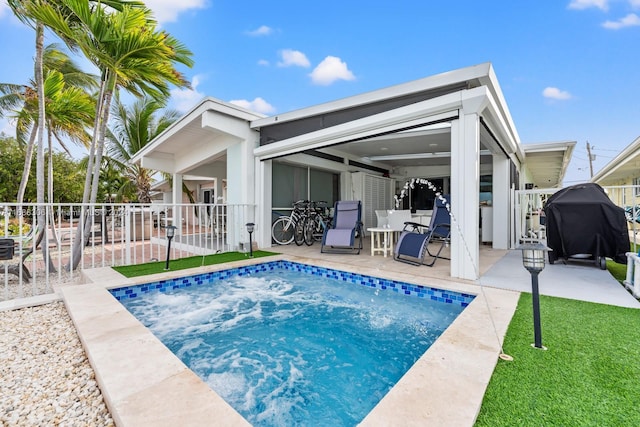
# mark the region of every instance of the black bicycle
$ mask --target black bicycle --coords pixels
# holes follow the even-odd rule
[[[326,228],[330,226],[331,218],[329,215],[329,210],[325,201],[321,201],[317,202],[310,202],[306,212],[303,229],[304,241],[306,245],[311,246],[316,241],[320,241],[324,234]]]

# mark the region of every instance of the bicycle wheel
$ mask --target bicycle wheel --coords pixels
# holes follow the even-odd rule
[[[294,241],[296,245],[301,246],[304,242],[304,229],[305,221],[307,221],[303,218],[301,218],[295,223],[294,232]]]
[[[315,219],[310,217],[305,219],[305,223],[303,228],[304,230],[304,241],[307,246],[312,246],[315,240],[314,237],[314,231],[316,224],[316,223]]]
[[[284,245],[288,245],[293,241],[294,237],[294,227],[289,217],[288,216],[284,216],[279,218],[273,223],[272,228],[272,238],[277,244]]]

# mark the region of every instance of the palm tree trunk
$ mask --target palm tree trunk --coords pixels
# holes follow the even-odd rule
[[[32,160],[33,156],[33,150],[37,133],[37,123],[34,123],[31,131],[30,136],[25,155],[25,160],[19,190],[18,189],[17,202],[18,204],[22,204],[24,200],[24,196],[28,182],[30,173]]]
[[[36,57],[34,73],[35,77],[38,96],[38,125],[36,167],[37,201],[35,216],[36,218],[36,223],[42,230],[42,242],[41,247],[44,260],[48,260],[48,272],[55,272],[56,270],[49,255],[48,222],[47,210],[45,206],[45,174],[44,165],[44,138],[46,119],[43,68],[44,34],[44,26],[39,23],[36,26]]]
[[[99,184],[100,172],[104,142],[104,136],[109,115],[109,111],[113,89],[106,89],[111,80],[105,71],[101,83],[100,93],[97,104],[93,138],[91,143],[83,196],[83,205],[89,203],[95,203]],[[83,248],[87,245],[89,234],[84,231],[90,229],[92,217],[89,211],[82,220],[84,225],[78,228],[74,242],[72,255],[67,270],[75,270],[78,266],[80,262]],[[115,81],[112,86],[115,87]]]
[[[103,116],[101,122],[98,141],[96,149],[96,156],[94,162],[93,182],[91,188],[91,203],[95,203],[97,198],[97,194],[99,186],[100,171],[104,148],[104,143],[110,111],[110,107],[113,94],[113,89],[109,89],[105,91],[105,101],[103,111]],[[113,87],[115,87],[114,83]]]
[[[47,200],[50,204],[54,202],[53,156],[52,141],[52,134],[50,126],[48,132],[48,195]],[[59,241],[57,236],[55,220],[54,211],[53,205],[50,205],[48,219],[50,223],[50,228],[52,236],[52,241],[59,249]],[[50,270],[56,271],[50,256],[49,255]]]

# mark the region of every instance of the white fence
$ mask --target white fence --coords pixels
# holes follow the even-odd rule
[[[626,277],[624,283],[625,287],[632,293],[635,298],[640,298],[640,258],[639,254],[629,252],[625,255],[627,255],[627,270]]]
[[[550,189],[515,190],[514,205],[515,218],[511,242],[514,248],[521,242],[546,240],[545,220],[543,208],[548,198],[560,189],[552,188]],[[640,244],[640,186],[608,186],[603,188],[611,200],[617,205],[623,208],[628,222],[630,238],[633,243]]]
[[[149,205],[135,204],[47,204],[43,206],[34,204],[2,204],[0,211],[0,301],[49,293],[53,292],[58,284],[79,281],[81,269],[136,264],[167,259],[166,225],[176,225],[175,235],[171,244],[170,259],[248,249],[249,238],[245,224],[254,220],[254,205],[172,204],[168,205],[154,204]],[[42,224],[38,224],[39,216],[44,217]]]

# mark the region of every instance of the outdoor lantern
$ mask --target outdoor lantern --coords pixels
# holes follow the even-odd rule
[[[534,325],[534,347],[540,349],[547,349],[542,344],[540,318],[539,298],[538,275],[544,268],[546,252],[551,250],[542,243],[525,243],[516,248],[522,251],[523,265],[531,274],[532,286],[533,317]]]
[[[164,227],[166,231],[166,236],[168,240],[167,252],[166,259],[165,270],[169,270],[169,263],[170,255],[171,241],[172,239],[175,235],[175,231],[177,227],[172,225],[168,225]]]
[[[253,223],[247,223],[246,225],[249,236],[250,255],[251,259],[253,257],[252,246],[252,234],[254,230],[255,226],[255,224]]]

